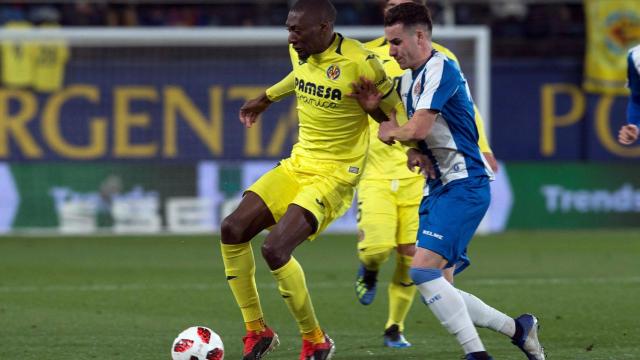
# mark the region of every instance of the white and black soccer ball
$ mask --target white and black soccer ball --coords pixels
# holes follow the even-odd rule
[[[224,350],[223,343],[219,335],[207,327],[201,326],[195,326],[187,329],[180,333],[173,342],[171,353],[173,360],[223,360],[224,356]]]

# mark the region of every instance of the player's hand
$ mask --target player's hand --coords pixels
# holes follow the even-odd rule
[[[356,100],[365,112],[370,113],[374,112],[379,106],[380,102],[382,98],[382,93],[379,92],[374,83],[365,77],[361,76],[358,82],[351,83],[352,91],[354,91],[346,96],[350,97],[356,99]]]
[[[395,109],[392,109],[389,115],[389,120],[383,122],[379,124],[378,138],[387,145],[391,145],[395,143],[395,139],[392,135],[392,132],[399,127],[395,114]]]
[[[639,134],[639,130],[637,126],[632,124],[627,125],[623,125],[619,131],[618,138],[619,142],[624,145],[629,145],[634,143],[638,138]]]
[[[427,179],[431,178],[434,179],[436,178],[436,174],[432,163],[426,155],[421,153],[419,150],[412,148],[407,151],[407,166],[411,172],[415,171],[415,168],[418,167],[420,173]]]
[[[257,120],[260,114],[266,110],[272,103],[267,97],[265,92],[262,95],[256,98],[246,101],[240,109],[239,113],[239,117],[240,121],[246,128],[250,128]]]

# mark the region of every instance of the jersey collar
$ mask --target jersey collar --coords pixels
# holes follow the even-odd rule
[[[321,62],[325,58],[331,56],[335,53],[342,55],[342,44],[344,37],[338,32],[334,33],[334,38],[332,42],[328,48],[324,51],[320,53],[311,55],[309,59],[312,59],[316,62]]]
[[[434,49],[433,48],[431,54],[427,58],[421,66],[414,70],[412,70],[412,79],[415,79],[425,67],[428,62],[431,58],[437,51]]]

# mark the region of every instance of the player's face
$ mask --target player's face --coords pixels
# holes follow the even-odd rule
[[[384,9],[384,15],[386,16],[387,13],[389,9],[403,3],[408,3],[413,1],[409,0],[387,0]]]
[[[297,53],[300,59],[305,60],[311,55],[322,52],[323,50],[323,32],[326,31],[326,24],[320,23],[312,17],[301,12],[295,11],[290,11],[286,23],[287,29],[289,33],[288,37],[288,41]]]
[[[418,43],[418,39],[414,27],[405,28],[403,24],[398,23],[391,26],[385,27],[385,36],[390,46],[389,55],[393,57],[402,69],[412,68],[417,65],[420,60]]]

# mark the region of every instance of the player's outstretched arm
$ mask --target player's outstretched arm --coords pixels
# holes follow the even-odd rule
[[[271,104],[293,94],[295,90],[294,87],[294,82],[295,78],[293,72],[291,72],[277,83],[273,85],[257,98],[249,100],[241,107],[239,116],[241,122],[245,127],[250,128],[257,120],[260,114],[266,110]]]
[[[256,98],[246,101],[242,107],[240,108],[239,115],[240,122],[247,128],[250,128],[257,120],[260,114],[262,114],[273,102],[268,98],[265,92]]]
[[[633,124],[629,124],[622,126],[620,130],[619,129],[618,140],[622,145],[630,145],[634,143],[638,139],[639,135],[639,130],[637,126]]]

